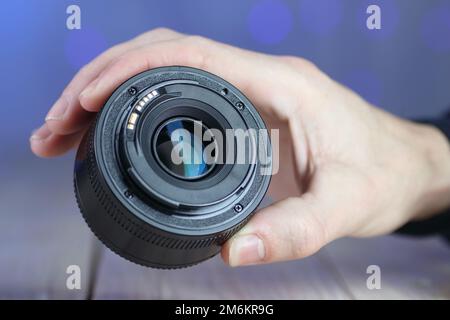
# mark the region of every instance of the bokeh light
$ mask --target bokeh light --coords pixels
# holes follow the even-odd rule
[[[275,0],[263,0],[256,3],[250,12],[248,19],[248,28],[253,38],[257,41],[264,44],[271,45],[276,44],[285,39],[285,38],[292,29],[293,21],[292,15],[290,10],[283,2]]]

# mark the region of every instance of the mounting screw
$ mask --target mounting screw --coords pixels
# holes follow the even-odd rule
[[[238,213],[242,211],[243,210],[243,206],[241,204],[237,204],[234,206],[234,210]]]
[[[133,195],[130,191],[126,190],[125,193],[124,193],[127,198],[132,199],[133,197]]]
[[[244,108],[244,104],[243,103],[239,101],[239,102],[236,103],[236,106],[238,110],[243,110]]]
[[[137,93],[137,89],[135,87],[131,87],[128,89],[128,93],[131,95],[135,95]]]

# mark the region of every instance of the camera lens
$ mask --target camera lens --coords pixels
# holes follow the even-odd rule
[[[157,132],[154,147],[156,157],[160,165],[171,174],[182,179],[197,179],[205,176],[213,169],[215,163],[210,161],[215,159],[206,159],[203,157],[206,146],[202,138],[208,129],[200,122],[190,118],[183,117],[171,119],[161,125]]]
[[[202,70],[186,67],[174,66],[148,70],[129,79],[112,94],[83,138],[76,156],[74,175],[75,193],[80,210],[90,228],[105,245],[124,258],[142,265],[160,268],[178,268],[194,265],[217,254],[223,244],[246,223],[262,199],[269,185],[271,168],[271,148],[268,133],[261,118],[249,100],[236,88],[221,78]]]

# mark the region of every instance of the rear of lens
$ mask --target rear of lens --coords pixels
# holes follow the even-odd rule
[[[238,163],[236,150],[240,148],[250,154],[270,153],[270,143],[267,136],[263,144],[256,143],[251,135],[248,143],[236,143],[236,137],[227,133],[265,130],[265,124],[249,100],[237,89],[223,79],[204,71],[186,67],[165,67],[147,71],[133,77],[121,85],[111,96],[82,140],[77,154],[74,177],[76,197],[81,211],[90,228],[110,249],[129,260],[147,266],[162,268],[178,268],[193,265],[216,255],[226,241],[246,223],[264,196],[270,181],[270,175],[264,174],[267,170],[267,165],[257,159],[253,162]]]

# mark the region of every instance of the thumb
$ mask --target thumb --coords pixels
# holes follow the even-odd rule
[[[225,244],[222,250],[222,256],[225,262],[232,266],[237,266],[275,262],[302,258],[313,254],[331,240],[319,209],[313,196],[305,194],[301,197],[287,198],[261,210],[235,235]]]

